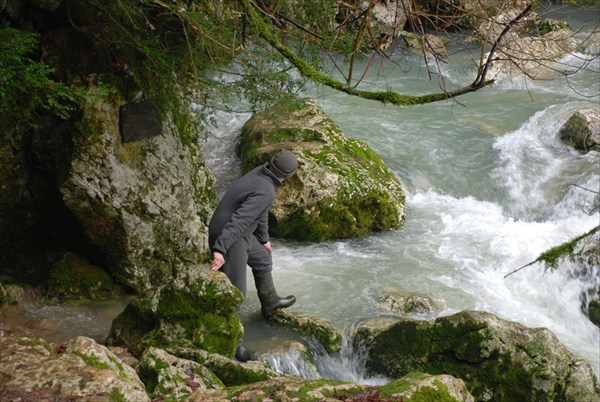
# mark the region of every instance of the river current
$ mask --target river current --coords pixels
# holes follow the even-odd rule
[[[567,261],[554,272],[537,263],[505,278],[506,274],[536,259],[541,253],[599,225],[600,157],[597,153],[580,154],[564,146],[557,137],[559,129],[576,109],[597,106],[600,90],[598,58],[590,61],[590,55],[576,54],[562,60],[565,65],[586,67],[572,76],[536,82],[519,77],[498,77],[494,85],[456,100],[418,106],[397,107],[352,97],[319,86],[306,89],[303,95],[316,98],[347,136],[365,141],[384,159],[403,185],[406,195],[406,224],[401,230],[372,235],[361,239],[314,244],[274,241],[274,278],[280,295],[294,294],[299,301],[291,310],[324,317],[349,334],[359,321],[387,314],[378,305],[388,287],[428,294],[444,303],[443,316],[467,309],[484,310],[531,327],[548,327],[571,351],[587,358],[600,374],[600,331],[582,312],[581,295],[600,284],[600,267],[592,267],[587,277],[574,278]],[[207,159],[223,190],[241,172],[234,154],[235,141],[250,113],[215,112],[220,125],[207,137]],[[402,56],[400,68],[385,62],[371,69],[365,78],[372,88],[395,90],[402,93],[421,94],[439,91],[438,81],[427,81],[423,60],[418,56]],[[262,352],[269,350],[277,331],[257,318],[258,298],[251,290],[242,308],[248,344]],[[353,356],[343,354],[337,358],[324,357],[319,363],[321,374],[338,379],[369,382],[378,380],[364,378]],[[453,87],[466,84],[474,77],[469,58],[457,52],[442,69],[446,85]]]
[[[576,54],[564,60],[565,64],[586,66],[575,74],[546,81],[532,81],[517,77],[501,77],[491,86],[455,100],[410,107],[387,106],[318,87],[307,87],[302,95],[315,97],[347,136],[363,140],[379,154],[400,180],[406,193],[406,222],[402,229],[368,236],[360,239],[311,244],[274,240],[274,279],[280,295],[294,294],[299,301],[290,310],[323,317],[347,334],[363,319],[390,314],[378,306],[387,288],[399,288],[429,295],[444,304],[443,312],[418,319],[428,319],[468,309],[484,310],[531,327],[547,327],[574,353],[589,359],[597,375],[600,371],[600,330],[582,313],[580,295],[600,285],[600,268],[594,266],[586,278],[574,278],[567,261],[554,272],[535,264],[505,278],[506,274],[536,259],[543,252],[589,230],[600,223],[597,207],[600,190],[600,154],[582,154],[566,148],[558,139],[557,132],[573,112],[584,107],[599,107],[599,59],[589,61],[590,55]],[[29,306],[24,325],[50,319],[63,324],[56,332],[71,336],[75,333],[101,339],[127,300],[118,303],[45,307]],[[240,166],[234,152],[235,142],[250,113],[214,111],[216,125],[203,142],[207,162],[216,175],[219,195],[240,173]],[[388,88],[402,93],[421,94],[439,91],[437,80],[427,81],[423,60],[417,55],[397,55],[401,68],[386,63],[373,67],[365,77],[372,90]],[[345,348],[339,356],[318,356],[318,374],[304,368],[293,357],[273,358],[270,363],[289,373],[379,384],[386,379],[366,378],[361,371],[361,356]],[[241,310],[248,346],[264,353],[293,335],[265,323],[258,317],[259,301],[251,286]],[[446,85],[454,87],[468,83],[474,77],[469,57],[455,52],[442,67]],[[62,334],[46,333],[40,327],[37,332],[59,342]],[[319,349],[307,342],[315,353]]]

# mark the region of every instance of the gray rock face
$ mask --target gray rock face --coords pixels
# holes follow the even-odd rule
[[[140,292],[168,281],[173,275],[173,269],[177,264],[201,261],[206,248],[207,221],[214,205],[214,178],[204,164],[199,147],[190,144],[184,145],[175,126],[167,121],[160,136],[125,144],[121,143],[118,120],[120,100],[109,99],[85,106],[81,132],[74,140],[74,155],[68,177],[60,189],[65,203],[76,216],[93,244],[105,255],[109,265],[107,269],[124,284]]]
[[[363,142],[346,137],[337,126],[324,112],[315,100],[307,99],[281,103],[253,116],[244,126],[238,149],[245,171],[270,160],[272,155],[282,149],[289,149],[298,156],[299,166],[297,173],[278,190],[270,212],[269,222],[271,233],[274,237],[311,241],[359,237],[374,232],[400,228],[404,219],[404,193],[398,180],[377,154]]]
[[[398,378],[412,371],[437,373],[441,372],[463,379],[476,400],[514,401],[518,400],[571,401],[597,401],[600,395],[597,379],[589,363],[566,349],[550,331],[544,328],[528,328],[518,323],[503,320],[488,312],[464,311],[458,314],[429,321],[401,320],[390,319],[364,323],[356,330],[356,343],[367,345],[369,351],[366,367],[372,372]]]
[[[575,148],[584,152],[595,151],[600,152],[600,109],[594,109],[590,108],[580,110],[573,114],[561,128],[559,132],[560,139],[565,143]]]

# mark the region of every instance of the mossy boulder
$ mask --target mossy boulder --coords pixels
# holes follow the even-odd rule
[[[210,370],[198,363],[190,360],[179,358],[169,354],[163,350],[150,347],[141,356],[139,369],[140,377],[146,385],[148,393],[154,398],[172,400],[185,400],[191,393],[197,389],[219,389],[223,388],[223,384]]]
[[[311,316],[282,310],[278,309],[269,319],[269,321],[288,328],[302,335],[313,338],[321,344],[328,353],[334,353],[340,351],[342,347],[342,334],[330,323],[321,318]]]
[[[588,361],[571,353],[550,331],[544,328],[528,328],[518,323],[503,320],[490,313],[475,311],[464,311],[457,314],[428,321],[404,319],[376,321],[372,330],[369,321],[359,325],[355,335],[355,342],[368,348],[366,367],[370,372],[397,378],[414,371],[436,374],[444,373],[463,379],[476,400],[512,401],[596,401],[600,396],[598,382]]]
[[[151,290],[128,305],[122,313],[114,320],[107,339],[109,345],[125,347],[138,358],[147,347],[183,347],[198,348],[229,357],[233,356],[238,342],[244,334],[237,309],[243,299],[241,294],[222,273],[211,271],[207,266],[191,265],[181,269],[173,279],[165,285]]]
[[[574,148],[583,152],[595,151],[600,152],[600,109],[583,109],[574,113],[561,128],[559,132],[560,140]]]
[[[79,126],[80,132],[73,138],[73,154],[68,175],[60,187],[64,203],[76,217],[90,241],[106,262],[105,268],[121,283],[140,293],[151,288],[168,282],[174,275],[173,268],[183,263],[197,263],[207,259],[207,223],[214,207],[214,178],[204,163],[200,147],[196,142],[183,140],[192,136],[190,125],[179,127],[168,114],[163,117],[161,135],[123,143],[120,128],[119,110],[126,102],[116,90],[111,90],[103,99],[94,98],[83,104],[83,116]]]
[[[4,307],[4,306],[13,304],[17,304],[21,298],[25,295],[25,290],[20,286],[13,284],[4,284],[0,282],[0,308]]]
[[[208,351],[196,348],[174,347],[170,347],[165,350],[175,356],[196,362],[207,368],[217,376],[226,386],[230,387],[260,382],[283,376],[262,361],[249,361],[245,363],[241,363],[236,360],[231,359],[219,354],[207,352]]]
[[[22,338],[14,336],[10,331],[2,330],[0,334],[2,357],[0,361],[0,400],[57,401],[96,401],[100,402],[119,401],[130,401],[149,402],[150,398],[146,394],[145,387],[134,370],[122,361],[105,347],[86,337],[76,337],[62,346],[55,345],[40,338]]]
[[[374,232],[400,228],[404,220],[404,193],[398,180],[377,154],[364,142],[346,137],[339,128],[324,112],[314,99],[305,99],[282,102],[250,118],[243,128],[239,143],[238,150],[245,171],[268,161],[273,154],[282,149],[289,149],[297,155],[300,167],[294,176],[278,189],[269,217],[271,234],[275,237],[307,241],[322,241],[332,239],[355,238]]]
[[[55,264],[52,269],[48,281],[48,295],[57,298],[62,301],[69,299],[97,299],[111,297],[122,293],[123,289],[115,283],[110,274],[101,268],[90,263],[85,257],[71,253],[65,253],[62,259]]]
[[[190,396],[188,402],[217,402],[234,400],[239,402],[270,401],[371,401],[390,402],[398,401],[411,402],[470,402],[474,400],[465,388],[461,380],[446,376],[433,376],[416,373],[382,387],[331,380],[317,379],[309,380],[296,377],[282,377],[244,386],[219,390],[198,390]]]

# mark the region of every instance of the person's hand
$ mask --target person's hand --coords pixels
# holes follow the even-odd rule
[[[213,259],[211,263],[210,264],[210,269],[214,271],[217,271],[224,265],[225,261],[224,256],[220,252],[214,251],[212,254]]]
[[[271,255],[273,251],[272,249],[272,246],[270,241],[268,241],[262,245],[268,250]]]

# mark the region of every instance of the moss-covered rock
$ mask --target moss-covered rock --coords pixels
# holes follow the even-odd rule
[[[204,163],[199,145],[192,141],[181,140],[191,136],[192,125],[177,124],[168,117],[163,120],[161,135],[123,144],[119,127],[119,109],[126,101],[113,89],[106,97],[90,99],[84,105],[80,131],[73,140],[74,148],[69,174],[60,188],[65,204],[77,218],[94,247],[102,254],[107,263],[106,268],[118,281],[139,292],[167,283],[174,275],[174,267],[188,262],[197,263],[207,259],[207,223],[214,206],[214,178]]]
[[[327,352],[332,353],[340,351],[342,347],[342,334],[330,323],[321,318],[319,318],[278,309],[269,319],[272,322],[286,327],[302,335],[313,338],[321,344]]]
[[[218,377],[226,386],[230,387],[251,384],[283,376],[275,371],[265,363],[258,361],[250,361],[245,363],[241,363],[237,361],[215,353],[210,353],[204,350],[195,348],[175,347],[170,347],[165,350],[171,354],[178,357],[194,361],[206,367]]]
[[[95,299],[111,297],[122,293],[123,289],[115,283],[110,274],[101,268],[90,263],[85,257],[71,253],[65,253],[62,259],[55,264],[52,269],[48,281],[48,295],[62,300],[73,299]]]
[[[270,212],[269,222],[272,235],[276,237],[306,241],[322,241],[330,239],[353,238],[375,232],[400,228],[404,219],[404,193],[398,180],[377,154],[364,142],[346,137],[331,119],[327,117],[315,100],[308,99],[283,102],[252,117],[244,126],[238,148],[245,171],[269,160],[272,155],[282,149],[292,150],[298,156],[299,168],[296,175],[277,191],[276,197]]]
[[[386,398],[392,398],[396,400],[418,402],[427,402],[431,401],[440,402],[453,402],[457,401],[472,402],[475,400],[467,389],[465,383],[460,379],[447,375],[431,375],[420,373],[410,373],[401,379],[393,381],[387,384],[379,389],[379,396]]]
[[[0,308],[4,307],[4,306],[18,303],[20,299],[24,296],[25,290],[21,287],[17,285],[13,284],[4,284],[0,282]]]
[[[0,331],[0,348],[2,352],[0,360],[0,400],[51,400],[72,401],[79,400],[104,402],[129,401],[150,402],[145,389],[136,372],[105,347],[86,337],[76,337],[63,346],[59,347],[40,338],[20,338],[12,335],[10,331]]]
[[[125,346],[137,357],[148,347],[185,347],[198,348],[230,357],[234,356],[236,345],[243,335],[243,330],[237,310],[243,299],[241,294],[222,273],[212,271],[205,266],[192,265],[180,270],[172,281],[162,287],[153,289],[128,305],[125,309],[113,322],[107,341],[109,345]]]
[[[574,355],[546,328],[528,328],[518,323],[503,320],[490,313],[473,311],[464,312],[430,321],[420,321],[404,319],[388,320],[383,324],[379,319],[372,331],[369,323],[364,323],[356,330],[355,343],[367,345],[369,351],[366,366],[368,370],[394,378],[398,378],[413,371],[418,371],[434,374],[447,374],[463,379],[471,393],[477,400],[518,401],[542,400],[547,401],[596,401],[600,395],[597,379],[589,363],[584,359]]]
[[[171,400],[185,400],[191,393],[197,389],[207,390],[208,389],[219,389],[223,388],[223,384],[210,370],[198,363],[193,361],[176,357],[169,354],[163,350],[150,347],[141,356],[139,369],[140,377],[146,385],[147,391],[155,398]]]
[[[587,313],[590,320],[593,323],[597,326],[600,327],[600,299],[595,299],[590,301],[587,309]]]
[[[594,151],[600,151],[600,109],[582,109],[573,114],[561,128],[559,132],[560,139],[565,143],[573,147],[578,150],[585,152]]]

